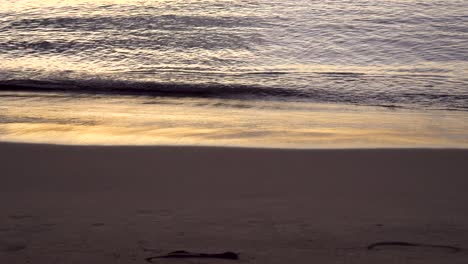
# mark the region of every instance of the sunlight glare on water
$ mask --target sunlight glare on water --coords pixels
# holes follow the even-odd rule
[[[372,107],[349,107],[341,105],[275,102],[255,102],[235,100],[193,99],[169,99],[146,97],[120,96],[93,97],[85,96],[71,100],[62,94],[45,94],[41,98],[23,92],[20,97],[18,93],[16,99],[1,103],[0,112],[0,140],[24,142],[97,145],[201,145],[290,148],[338,148],[375,147],[468,147],[468,116],[457,112],[429,112],[389,110]],[[29,108],[11,107],[21,104],[27,104]]]
[[[60,1],[2,0],[0,8],[0,140],[84,144],[190,144],[299,147],[400,146],[465,146],[468,103],[468,6],[465,1],[453,0],[384,0],[380,1],[304,0],[78,0]]]

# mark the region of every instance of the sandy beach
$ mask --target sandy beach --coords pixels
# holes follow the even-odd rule
[[[239,260],[193,259],[154,259],[152,263],[465,263],[468,259],[468,179],[468,150],[395,149],[387,150],[292,150],[194,147],[108,147],[41,145],[0,143],[1,170],[0,201],[0,263],[147,263],[146,258],[179,250],[212,253],[231,251],[239,254]],[[379,246],[369,251],[368,246],[380,242],[395,242],[416,243],[423,246]]]

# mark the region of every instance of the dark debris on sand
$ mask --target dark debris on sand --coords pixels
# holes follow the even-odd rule
[[[171,252],[165,255],[156,256],[147,258],[145,260],[151,263],[153,259],[164,258],[209,258],[224,259],[235,260],[239,259],[238,253],[228,252],[211,254],[207,253],[200,253],[190,252],[182,250],[177,251]]]

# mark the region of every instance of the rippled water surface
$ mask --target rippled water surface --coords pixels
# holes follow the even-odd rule
[[[0,6],[0,84],[3,90],[22,89],[42,89],[137,93],[176,96],[235,98],[324,102],[444,109],[468,110],[468,6],[465,0],[384,0],[380,1],[308,0],[230,0],[82,0],[62,1],[2,0]]]
[[[352,0],[66,0],[0,0],[0,141],[40,142],[74,144],[215,145],[306,148],[338,147],[468,147],[468,5],[466,0]]]

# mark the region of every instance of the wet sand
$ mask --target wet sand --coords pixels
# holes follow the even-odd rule
[[[293,150],[193,147],[112,147],[44,145],[0,143],[0,263],[146,263],[146,258],[179,250],[210,253],[238,252],[240,260],[186,259],[154,259],[152,263],[466,263],[468,254],[468,150],[393,149],[363,150]],[[369,245],[380,242],[416,243],[421,246],[383,245],[368,249]],[[444,247],[433,247],[429,245],[450,246],[460,250]]]

